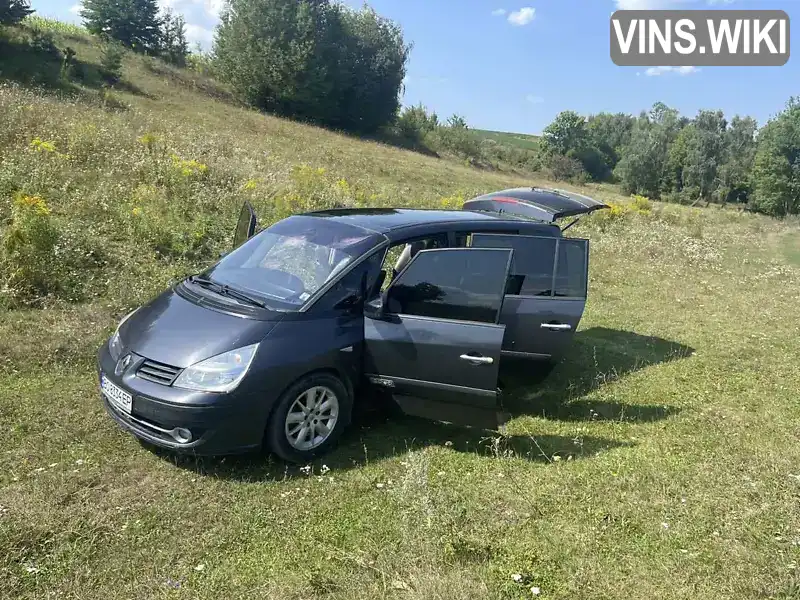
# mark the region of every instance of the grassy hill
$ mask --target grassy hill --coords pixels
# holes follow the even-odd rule
[[[529,150],[535,150],[539,148],[538,136],[528,134],[524,134],[475,129],[471,129],[475,134],[482,139],[491,139],[505,145],[514,146]]]
[[[24,79],[25,69],[8,70],[9,53],[0,54],[5,80],[0,83],[0,215],[5,285],[0,290],[0,416],[5,438],[0,459],[0,598],[527,598],[537,586],[541,598],[648,599],[797,598],[800,591],[800,454],[797,347],[800,324],[800,235],[796,224],[733,211],[630,202],[604,186],[580,190],[615,203],[615,208],[579,222],[570,233],[591,239],[590,297],[571,355],[542,383],[517,369],[503,369],[514,417],[502,436],[408,419],[374,420],[352,429],[336,452],[304,471],[265,457],[197,461],[149,451],[118,430],[101,408],[93,362],[94,352],[122,316],[176,278],[210,263],[229,244],[238,207],[249,198],[268,221],[297,210],[330,205],[455,206],[463,196],[514,185],[547,184],[449,162],[267,116],[238,107],[214,81],[140,57],[126,56],[123,84],[109,94],[87,80],[33,90],[13,82]],[[75,31],[55,43],[72,46],[90,75],[99,61],[99,49]]]

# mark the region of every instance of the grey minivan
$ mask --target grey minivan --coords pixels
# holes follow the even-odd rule
[[[105,409],[120,426],[146,442],[178,451],[210,455],[237,453],[265,447],[288,461],[304,462],[330,450],[350,422],[354,403],[370,389],[383,391],[407,414],[486,428],[497,427],[502,419],[498,374],[501,356],[554,362],[565,353],[583,314],[587,294],[588,240],[564,237],[557,220],[580,216],[607,206],[591,198],[555,190],[521,188],[488,194],[466,202],[461,210],[377,209],[336,209],[291,216],[257,232],[257,219],[250,204],[243,206],[234,241],[235,249],[206,270],[175,285],[125,317],[98,353],[98,374]]]

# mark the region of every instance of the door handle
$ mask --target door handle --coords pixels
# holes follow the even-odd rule
[[[477,356],[466,354],[462,354],[459,359],[465,360],[472,363],[476,365],[483,364],[492,364],[494,361],[492,357]]]
[[[554,323],[542,323],[540,326],[541,328],[559,331],[567,331],[572,329],[572,326],[570,324]]]

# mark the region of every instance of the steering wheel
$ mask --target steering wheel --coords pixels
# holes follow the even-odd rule
[[[264,276],[271,284],[282,287],[293,292],[295,295],[299,295],[305,291],[305,284],[298,276],[276,269],[265,268],[260,270],[260,274]]]

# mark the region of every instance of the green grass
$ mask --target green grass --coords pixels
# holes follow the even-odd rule
[[[534,135],[526,134],[493,131],[487,130],[473,129],[472,131],[482,139],[492,139],[501,144],[518,147],[529,150],[537,150],[539,146],[539,137]]]
[[[5,598],[531,598],[533,585],[548,599],[784,599],[800,595],[800,455],[797,351],[800,287],[796,225],[732,211],[663,205],[637,212],[609,186],[581,189],[623,207],[581,221],[571,231],[592,241],[588,308],[569,355],[544,382],[511,364],[502,369],[513,419],[502,436],[408,419],[369,419],[349,432],[338,449],[305,472],[267,457],[209,460],[181,459],[142,447],[110,422],[99,401],[92,356],[120,317],[178,276],[211,261],[230,241],[237,210],[244,199],[253,200],[268,220],[308,206],[370,204],[412,206],[456,205],[459,196],[537,182],[478,170],[240,109],[215,82],[129,55],[124,84],[106,103],[92,87],[38,91],[0,83],[0,221],[3,235],[20,225],[11,220],[13,193],[39,196],[51,210],[46,222],[60,233],[58,252],[42,256],[52,296],[27,309],[17,291],[0,286],[0,414],[5,439],[0,457],[0,597]],[[88,248],[102,259],[73,272],[64,259]],[[79,59],[95,65],[98,49],[86,41],[74,43]],[[82,289],[79,303],[65,302],[66,290]],[[33,138],[53,143],[53,152],[30,146]]]

